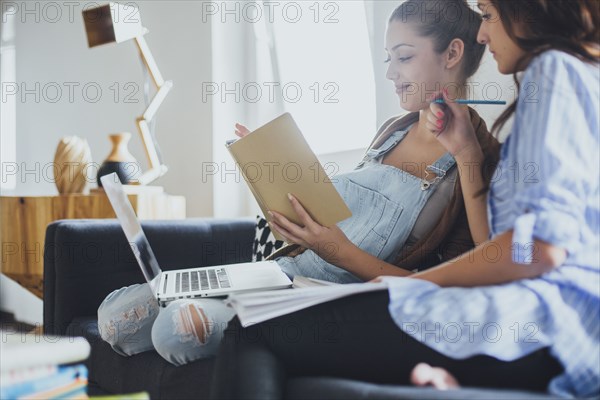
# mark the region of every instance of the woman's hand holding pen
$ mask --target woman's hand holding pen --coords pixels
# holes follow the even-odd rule
[[[430,105],[430,112],[427,116],[426,128],[436,135],[437,140],[453,155],[457,163],[470,232],[476,245],[486,241],[489,235],[489,228],[487,218],[487,206],[486,197],[479,195],[486,186],[482,168],[485,161],[485,157],[472,124],[468,106],[459,104],[449,97],[446,89],[440,94],[435,95]]]
[[[348,248],[355,246],[347,237],[340,228],[335,225],[331,227],[325,227],[314,221],[296,198],[291,195],[288,195],[291,204],[297,215],[304,226],[300,226],[290,221],[284,216],[274,211],[270,211],[269,224],[273,230],[283,236],[286,242],[298,244],[313,251],[323,259],[331,264],[338,265],[343,262],[342,257],[344,254],[348,254]]]
[[[443,91],[433,95],[430,107],[430,113],[428,113],[426,125],[427,129],[434,134],[440,143],[457,159],[464,157],[470,161],[472,161],[474,157],[478,158],[482,155],[481,148],[477,139],[474,128],[472,125],[468,107],[465,105],[458,104],[449,98],[448,92],[445,88]],[[432,101],[440,98],[444,99],[444,104],[442,104]]]

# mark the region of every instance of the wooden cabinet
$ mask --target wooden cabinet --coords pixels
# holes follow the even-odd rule
[[[41,298],[43,293],[43,257],[46,226],[53,221],[61,219],[92,219],[116,218],[108,199],[102,190],[88,195],[79,194],[52,196],[0,196],[0,233],[2,266],[0,271],[14,280]],[[147,187],[138,193],[127,194],[139,219],[185,219],[185,197],[165,194],[160,187]]]

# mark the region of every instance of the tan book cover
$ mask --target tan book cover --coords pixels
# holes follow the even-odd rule
[[[302,225],[287,197],[288,192],[295,196],[315,221],[324,226],[331,226],[351,216],[351,212],[333,185],[290,114],[285,113],[245,136],[226,146],[238,165],[243,176],[251,190],[264,215],[270,210],[279,212],[295,223]],[[277,239],[284,240],[279,235],[273,232]]]

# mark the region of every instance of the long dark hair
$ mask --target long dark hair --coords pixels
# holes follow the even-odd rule
[[[516,71],[523,71],[535,57],[548,50],[560,50],[588,63],[600,63],[600,9],[598,0],[490,0],[492,6],[496,8],[504,28],[508,35],[520,48],[524,50],[526,54],[516,63]],[[517,101],[515,101],[499,116],[492,128],[495,135],[500,131],[516,110]],[[518,91],[520,85],[515,71],[513,77]]]
[[[434,50],[439,54],[445,51],[453,39],[461,39],[464,44],[464,53],[461,65],[461,75],[463,85],[478,69],[485,50],[485,46],[477,42],[477,36],[481,22],[481,15],[470,8],[466,0],[407,0],[395,9],[389,19],[389,23],[395,21],[415,23],[417,34],[423,37],[432,38],[434,45]]]

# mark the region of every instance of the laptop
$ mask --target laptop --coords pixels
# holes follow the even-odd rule
[[[287,288],[293,286],[291,281],[275,261],[265,261],[183,269],[171,271],[162,271],[155,257],[139,221],[116,173],[101,177],[101,182],[144,276],[151,288],[160,305],[164,306],[169,302],[176,299],[225,296],[231,293]]]

